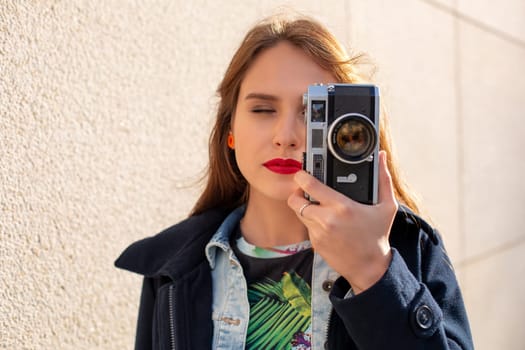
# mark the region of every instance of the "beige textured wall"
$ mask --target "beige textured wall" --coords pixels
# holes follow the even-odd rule
[[[398,153],[408,179],[421,195],[427,211],[442,231],[461,280],[478,349],[523,349],[522,315],[525,305],[525,263],[524,206],[525,188],[520,174],[525,170],[520,151],[525,148],[522,103],[525,93],[525,3],[521,0],[475,0],[422,0],[270,1],[121,1],[24,1],[0,0],[0,349],[123,349],[132,347],[140,277],[114,269],[113,260],[127,244],[169,226],[186,215],[198,191],[194,183],[206,161],[206,142],[215,101],[214,92],[230,56],[247,28],[260,16],[271,12],[277,5],[290,4],[324,20],[342,40],[371,53],[379,65],[378,79],[390,111]]]

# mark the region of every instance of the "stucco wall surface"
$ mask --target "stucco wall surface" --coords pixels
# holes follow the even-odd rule
[[[525,262],[524,207],[525,188],[520,175],[525,169],[519,150],[525,148],[522,103],[525,93],[525,78],[521,72],[525,56],[525,3],[520,0],[501,0],[496,7],[487,0],[430,0],[230,1],[127,0],[97,1],[24,1],[0,0],[0,349],[132,349],[141,277],[113,268],[113,261],[130,242],[156,233],[186,216],[200,189],[198,182],[207,159],[207,139],[216,101],[214,93],[229,60],[246,30],[258,19],[284,4],[313,15],[327,24],[342,41],[359,50],[368,51],[378,64],[377,80],[389,110],[397,152],[407,178],[420,195],[425,208],[443,234],[463,288],[477,349],[523,349],[522,312],[525,306]]]

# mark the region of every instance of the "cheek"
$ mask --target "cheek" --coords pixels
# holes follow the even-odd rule
[[[267,132],[267,128],[263,125],[261,123],[253,122],[244,119],[243,116],[239,116],[236,120],[233,126],[233,133],[235,141],[236,147],[238,146],[242,148],[251,148],[255,147],[259,144],[267,140],[268,137]]]

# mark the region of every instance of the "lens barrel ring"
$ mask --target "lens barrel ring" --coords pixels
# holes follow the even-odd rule
[[[372,121],[367,117],[358,113],[349,113],[340,116],[330,125],[327,136],[327,144],[329,149],[333,156],[342,162],[350,164],[357,164],[368,160],[377,147],[378,139],[378,132]]]

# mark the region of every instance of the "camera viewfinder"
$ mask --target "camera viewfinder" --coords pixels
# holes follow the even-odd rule
[[[311,122],[325,122],[326,120],[326,112],[325,114],[326,108],[326,102],[324,101],[312,101],[311,106]]]

